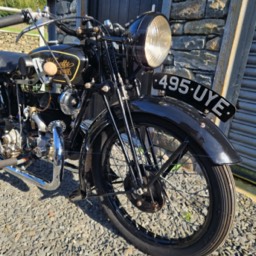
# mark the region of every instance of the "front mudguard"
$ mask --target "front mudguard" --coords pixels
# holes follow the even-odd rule
[[[209,158],[213,165],[233,164],[239,162],[240,158],[221,130],[210,120],[194,108],[185,103],[169,97],[148,97],[130,101],[130,108],[132,113],[142,113],[154,116],[159,116],[175,125],[192,139],[197,142],[201,149],[205,152],[205,156]],[[80,183],[85,179],[89,180],[86,176],[92,169],[92,155],[100,151],[101,147],[106,139],[104,136],[104,129],[111,124],[108,115],[107,111],[103,111],[96,119],[90,127],[82,148],[80,159],[79,171],[80,175]],[[111,108],[115,117],[118,118],[122,118],[121,112],[118,105],[113,105]],[[81,184],[83,188],[87,184]]]
[[[144,99],[138,100],[131,102],[131,108],[133,112],[142,112],[146,113],[160,116],[164,119],[168,120],[189,136],[191,138],[198,143],[198,144],[203,150],[212,162],[214,165],[233,164],[240,162],[240,158],[233,147],[230,143],[226,137],[218,127],[208,118],[193,107],[181,101],[171,98],[167,97],[163,98],[159,97],[150,97]]]

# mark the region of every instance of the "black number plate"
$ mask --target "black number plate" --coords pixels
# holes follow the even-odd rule
[[[167,74],[161,73],[155,73],[153,77],[153,89],[164,90],[166,93],[166,95],[180,100],[185,102],[193,106],[199,110],[205,113],[210,112],[214,114],[224,122],[231,118],[235,114],[236,108],[224,98],[217,93],[207,87],[200,84],[194,81],[174,75]]]

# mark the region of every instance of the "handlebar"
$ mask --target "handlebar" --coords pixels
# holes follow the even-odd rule
[[[68,28],[67,26],[60,22],[56,22],[57,27],[58,27],[63,31],[69,35],[74,36],[78,36],[75,30]]]
[[[22,23],[23,23],[29,20],[29,19],[26,12],[25,11],[21,11],[23,12],[19,13],[8,16],[1,18],[0,19],[0,28],[1,28]]]
[[[53,22],[63,31],[67,34],[79,38],[83,38],[87,35],[96,34],[100,32],[100,26],[92,26],[91,21],[93,18],[88,16],[86,17],[76,17],[78,18],[82,18],[84,22],[82,22],[85,27],[79,30],[74,30],[68,27],[62,22],[62,18],[52,18],[49,14],[48,10],[41,12],[33,12],[29,9],[25,9],[27,10],[23,10],[19,13],[0,18],[0,28],[18,24],[23,23],[28,23],[33,20],[33,25],[29,26],[29,27],[24,29],[17,37],[16,43],[23,34],[35,29],[44,25],[48,25]],[[109,27],[105,27],[108,31],[111,36],[119,36],[123,33],[125,29],[121,25],[117,24],[113,24],[113,26]],[[76,18],[75,17],[68,17],[70,18]]]

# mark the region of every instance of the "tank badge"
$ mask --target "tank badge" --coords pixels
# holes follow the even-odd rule
[[[73,73],[71,69],[75,66],[75,64],[67,60],[62,60],[64,61],[59,62],[61,69],[62,70],[58,70],[58,74],[60,74],[60,75],[64,73],[65,74],[69,76],[72,76]]]

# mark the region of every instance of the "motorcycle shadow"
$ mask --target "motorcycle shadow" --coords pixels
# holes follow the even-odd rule
[[[98,198],[92,198],[79,201],[74,203],[69,200],[69,197],[72,192],[77,189],[79,185],[78,172],[78,168],[75,166],[64,165],[64,176],[61,184],[59,188],[53,191],[48,191],[38,187],[38,199],[36,200],[45,201],[48,199],[55,200],[63,200],[63,204],[65,204],[68,208],[72,204],[79,208],[86,215],[91,219],[106,228],[114,234],[119,235],[118,231],[115,229],[105,215],[99,200]],[[4,171],[0,173],[0,179],[4,182],[8,183],[13,187],[19,190],[23,193],[37,193],[34,189],[36,186],[25,182],[18,178]],[[45,179],[50,181],[52,178],[52,165],[47,162],[41,161],[37,163],[33,163],[28,169],[29,172],[37,177],[42,177]]]
[[[67,202],[74,205],[82,210],[84,214],[94,221],[106,228],[114,234],[120,235],[118,231],[114,227],[110,221],[108,220],[106,215],[105,215],[99,199],[95,197],[78,201],[76,202],[71,202],[69,199],[70,194],[77,189],[78,189],[79,185],[78,168],[78,163],[73,164],[73,160],[71,165],[67,161],[64,168],[64,177],[62,182],[60,186],[57,190],[53,191],[47,191],[39,188],[42,194],[40,200],[44,200],[49,198],[62,197],[66,198],[62,200],[69,201]],[[44,170],[44,177],[51,178],[51,173],[46,165],[44,168],[37,168],[37,175],[39,175],[40,170]]]
[[[12,186],[18,189],[23,192],[28,192],[30,189],[30,187],[24,182],[20,179],[6,172],[1,170],[0,175],[0,180],[2,180],[4,182],[8,183]]]

